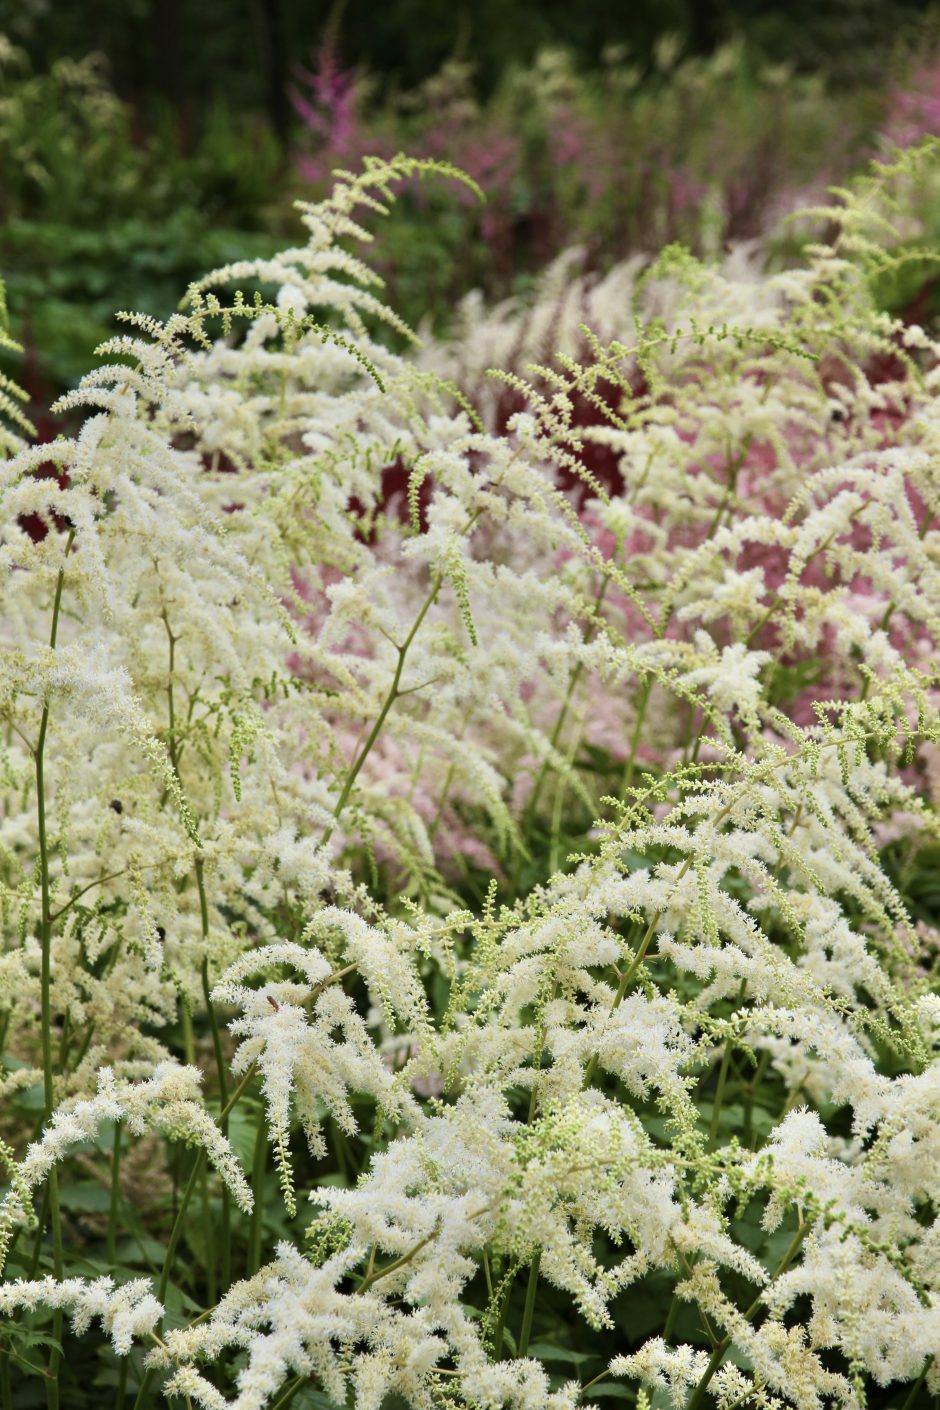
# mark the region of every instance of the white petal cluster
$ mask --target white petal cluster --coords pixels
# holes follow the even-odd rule
[[[18,1312],[31,1311],[40,1305],[69,1312],[74,1333],[83,1334],[96,1319],[110,1338],[115,1352],[126,1357],[135,1342],[144,1341],[155,1330],[165,1310],[151,1293],[149,1279],[139,1279],[116,1285],[109,1276],[89,1281],[83,1278],[69,1278],[59,1281],[49,1276],[41,1280],[27,1281],[18,1279],[0,1286],[0,1312],[8,1316]]]

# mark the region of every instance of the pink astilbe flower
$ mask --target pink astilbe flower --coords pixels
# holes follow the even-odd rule
[[[889,141],[899,146],[912,145],[924,136],[940,134],[940,62],[931,60],[918,66],[903,85],[896,86],[889,95],[885,134]]]
[[[315,155],[301,157],[298,164],[300,174],[310,183],[322,183],[328,179],[331,171],[337,165],[356,164],[366,153],[379,154],[375,136],[364,129],[361,112],[361,78],[354,72],[341,65],[335,41],[329,37],[313,52],[311,68],[299,68],[297,75],[300,86],[293,86],[290,91],[291,104],[314,140]]]

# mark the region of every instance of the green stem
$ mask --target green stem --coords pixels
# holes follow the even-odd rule
[[[725,1335],[714,1346],[712,1354],[703,1374],[687,1402],[685,1410],[697,1410],[715,1373],[721,1364],[732,1340],[731,1335]],[[786,1271],[799,1249],[810,1227],[809,1222],[800,1217],[797,1229],[788,1247],[770,1280],[771,1285]],[[743,1315],[746,1321],[752,1321],[762,1306],[767,1289],[765,1288],[756,1297]]]
[[[674,1292],[670,1305],[662,1335],[664,1340],[667,1344],[671,1342],[672,1336],[677,1318],[680,1305],[680,1299]]]
[[[52,925],[44,769],[44,754],[49,718],[49,702],[47,698],[43,706],[35,754],[35,769],[41,898],[40,944],[41,948],[41,1038],[44,1100],[43,1123],[48,1125],[54,1109],[53,1048],[51,994],[51,967]],[[64,1261],[57,1170],[53,1166],[47,1178],[52,1229],[54,1276],[61,1281],[64,1271]],[[58,1376],[60,1352],[54,1347],[50,1352],[48,1365],[47,1402],[50,1410],[58,1410],[59,1402]],[[58,572],[54,597],[49,642],[50,651],[55,649],[65,573],[64,564]],[[63,1326],[63,1312],[57,1309],[53,1319],[53,1339],[61,1344]],[[75,535],[72,528],[66,543],[64,557],[68,557]]]
[[[57,1063],[57,1070],[60,1074],[64,1071],[67,1054],[71,1039],[71,1024],[70,1015],[66,1013],[61,1027]],[[54,922],[54,916],[50,917]]]
[[[708,1152],[713,1149],[717,1141],[721,1113],[724,1097],[726,1081],[733,1047],[733,1037],[729,1034],[726,1040],[720,1067],[714,1100],[707,1147]],[[747,981],[742,981],[738,997],[738,1005],[743,1001]]]
[[[913,1385],[900,1410],[912,1410],[919,1392],[925,1380],[933,1360],[933,1356],[929,1356],[925,1364],[922,1372]]]
[[[345,1146],[341,1138],[341,1132],[334,1120],[330,1118],[328,1122],[328,1128],[333,1151],[343,1183],[349,1185],[354,1182],[351,1178],[351,1173]]]
[[[407,655],[428,612],[435,603],[443,583],[443,573],[437,572],[432,579],[430,590],[405,640],[397,649],[398,658],[391,685],[379,714],[363,746],[347,774],[342,790],[332,815],[334,821],[325,831],[319,845],[324,847],[332,835],[335,824],[343,812],[356,780],[378,737],[392,707],[401,692],[400,683]],[[460,536],[469,533],[482,511],[476,510],[460,531]]]
[[[283,1410],[289,1403],[297,1392],[305,1382],[309,1380],[308,1375],[304,1374],[297,1377],[288,1387],[285,1393],[272,1405],[271,1410]]]
[[[525,1357],[528,1349],[531,1333],[540,1267],[541,1250],[538,1250],[533,1258],[530,1268],[517,1351],[518,1357]]]
[[[482,1261],[485,1279],[487,1287],[487,1294],[489,1299],[492,1299],[493,1293],[493,1287],[488,1254],[485,1246],[482,1252]]]
[[[353,1186],[357,1183],[360,1171],[357,1157],[348,1137],[339,1125],[334,1121],[334,1128],[337,1144],[344,1154],[343,1167],[350,1172],[349,1181]]]
[[[116,1262],[116,1241],[118,1208],[120,1200],[120,1190],[119,1179],[121,1155],[121,1123],[119,1119],[114,1125],[111,1171],[110,1198],[106,1246],[108,1263],[114,1268]]]
[[[782,599],[782,593],[778,592],[773,597],[767,608],[745,638],[745,644],[749,647],[755,638],[770,619]]]
[[[645,958],[655,930],[661,919],[663,912],[657,912],[650,922],[637,952],[629,966],[622,976],[610,1012],[615,1010],[625,997],[639,967]],[[599,1058],[595,1052],[590,1060],[585,1072],[585,1086],[589,1086],[595,1074]],[[690,863],[689,859],[676,879],[681,880]]]
[[[176,1216],[167,1246],[158,1288],[157,1301],[164,1302],[169,1281],[170,1271],[182,1231],[185,1215],[196,1186],[205,1156],[205,1151],[201,1148],[196,1154],[185,1186],[184,1186]]]
[[[187,1208],[193,1193],[205,1155],[205,1149],[200,1149],[196,1154],[187,1184],[183,1192],[171,1232],[160,1277],[158,1300],[164,1303],[170,1270],[181,1233]],[[220,1121],[227,1117],[241,1096],[256,1071],[253,1063],[244,1074],[221,1114]],[[134,1410],[141,1410],[146,1403],[155,1372],[148,1369],[141,1383],[134,1405]]]
[[[644,960],[655,929],[665,913],[665,909],[657,912],[650,921],[638,951],[629,967],[621,979],[620,984],[611,1008],[611,1013],[616,1009],[625,996],[640,965]],[[731,812],[739,799],[732,799],[715,816],[711,821],[711,826],[717,829]],[[690,852],[677,875],[675,885],[683,880],[694,860],[694,853]],[[589,1085],[597,1066],[597,1053],[589,1062],[585,1075],[585,1085]]]
[[[324,847],[332,835],[335,823],[343,812],[358,776],[370,753],[398,696],[401,679],[407,654],[427,613],[435,602],[443,582],[442,576],[438,573],[433,579],[431,588],[408,635],[403,644],[397,647],[398,658],[393,678],[384,702],[369,734],[348,772],[341,793],[333,811],[334,822],[325,831],[319,845]]]
[[[79,899],[89,891],[112,880],[127,874],[129,867],[123,867],[109,873],[103,874],[72,892],[70,899],[52,914],[52,920],[56,921],[72,907],[77,903]],[[135,872],[157,869],[164,866],[172,865],[178,858],[174,856],[170,856],[153,863],[143,864],[134,868]]]
[[[750,646],[757,635],[767,623],[782,600],[784,595],[782,591],[778,591],[773,597],[766,610],[745,638],[745,645]],[[834,530],[818,548],[813,555],[816,560],[828,549],[841,530]],[[848,515],[848,523],[852,522],[863,506],[860,505]],[[924,526],[924,531],[930,518],[929,514]]]
[[[260,1268],[263,1225],[264,1192],[267,1161],[267,1136],[264,1106],[259,1105],[254,1151],[252,1177],[252,1189],[254,1201],[251,1213],[248,1256],[246,1274],[250,1279]]]
[[[746,459],[753,441],[753,433],[748,431],[738,454],[732,461],[730,454],[726,458],[726,465],[727,481],[724,492],[717,509],[705,536],[705,541],[709,541],[717,531],[725,511],[736,492],[738,475]],[[768,388],[761,399],[765,401]]]
[[[13,1406],[10,1377],[9,1354],[5,1351],[0,1354],[0,1401],[4,1410],[13,1410]]]
[[[811,1227],[810,1221],[798,1214],[798,1226],[787,1249],[781,1259],[770,1280],[771,1286],[787,1270],[799,1250]],[[766,1292],[766,1288],[757,1295],[744,1314],[745,1320],[750,1321],[755,1317],[762,1305]]]
[[[217,1072],[220,1103],[224,1108],[228,1098],[227,1081],[218,1020],[210,997],[211,989],[208,970],[208,957],[204,955],[202,963],[202,985],[204,997],[206,1002]]]
[[[428,828],[428,840],[433,843],[442,818],[447,797],[456,772],[456,765],[452,762],[448,768],[438,801],[434,817]]]
[[[606,1368],[596,1375],[589,1381],[580,1387],[578,1393],[582,1394],[607,1377],[611,1372]]]
[[[180,999],[180,1018],[184,1056],[187,1066],[196,1067],[195,1046],[191,1012],[188,997],[184,995]]]
[[[126,1395],[127,1382],[129,1369],[130,1356],[124,1356],[121,1360],[117,1392],[117,1396],[115,1410],[124,1410]]]
[[[169,660],[167,682],[168,723],[167,738],[167,745],[173,771],[178,781],[180,781],[178,761],[178,747],[176,733],[175,708],[173,680],[173,675],[175,667],[175,645],[178,638],[174,634],[170,626],[165,606],[161,614],[164,623],[168,639],[169,649]]]
[[[745,1088],[744,1111],[744,1123],[742,1136],[743,1144],[749,1148],[753,1147],[753,1117],[755,1098],[762,1079],[770,1060],[770,1053],[766,1049],[760,1056],[752,1081]]]
[[[567,774],[562,773],[557,782],[550,829],[549,870],[554,874],[559,868],[558,856],[560,845],[563,808],[569,780]],[[572,739],[567,753],[566,762],[569,768],[573,763],[580,741],[583,724],[583,719]]]
[[[636,757],[647,708],[653,685],[653,678],[650,674],[646,679],[643,685],[637,709],[637,714],[631,739],[629,756],[625,768],[620,790],[621,796],[625,795],[632,782],[634,774]]]
[[[357,1294],[361,1294],[368,1290],[374,1283],[411,1262],[419,1251],[438,1236],[439,1228],[435,1227],[433,1231],[418,1241],[404,1254],[390,1263],[374,1271],[363,1279],[355,1290]]]
[[[44,1188],[39,1217],[34,1238],[33,1250],[29,1267],[28,1280],[33,1280],[36,1275],[40,1257],[44,1232],[49,1213],[49,1188],[47,1183]]]
[[[720,1340],[715,1346],[705,1370],[686,1405],[686,1410],[697,1410],[715,1373],[720,1366],[730,1343],[730,1338],[725,1338]]]
[[[892,597],[886,608],[879,623],[878,630],[884,632],[897,608],[897,604]],[[922,542],[933,517],[933,511],[929,507],[918,530],[918,537]],[[859,699],[866,700],[871,683],[871,676],[866,676],[862,684]]]
[[[225,1107],[228,1097],[228,1087],[218,1019],[211,998],[207,946],[209,934],[209,922],[208,907],[204,881],[204,864],[202,858],[196,858],[195,871],[200,902],[201,927],[204,949],[201,970],[202,988],[208,1016],[215,1060],[221,1107]],[[228,1187],[222,1182],[221,1198],[222,1284],[227,1289],[231,1281],[231,1199]],[[226,1116],[219,1121],[223,1135],[228,1136],[228,1120]],[[212,1277],[214,1281],[215,1270],[213,1266]]]
[[[513,1278],[509,1276],[506,1281],[506,1286],[501,1298],[499,1310],[494,1330],[493,1349],[493,1358],[496,1362],[502,1359],[503,1349],[505,1319]]]
[[[641,694],[631,741],[630,752],[622,780],[620,792],[622,797],[631,785],[634,773],[636,756],[654,680],[650,674],[646,679]],[[720,505],[719,510],[707,532],[705,541],[711,538],[716,529],[734,485],[739,471],[749,450],[751,439],[750,434],[746,439],[737,461],[728,463],[729,478],[729,487]],[[673,602],[665,608],[657,629],[657,639],[664,639],[675,606]]]
[[[208,1175],[204,1166],[201,1179],[201,1198],[206,1245],[206,1296],[210,1306],[217,1302],[216,1274],[216,1251],[214,1223],[210,1204]]]
[[[583,663],[578,662],[570,673],[566,693],[550,738],[550,748],[554,752],[557,747],[575,691],[583,673]],[[542,764],[532,792],[526,806],[523,818],[523,831],[530,824],[534,816],[542,789],[550,767],[549,760],[545,759]],[[587,645],[592,641],[597,629],[597,614],[603,602],[610,579],[609,574],[605,574],[595,596],[592,611],[592,618],[584,633],[583,641]]]

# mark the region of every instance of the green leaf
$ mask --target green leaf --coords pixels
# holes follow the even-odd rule
[[[301,1387],[290,1403],[291,1410],[344,1410],[344,1407],[331,1399],[323,1392],[312,1388]]]
[[[587,1353],[573,1351],[560,1346],[539,1342],[530,1345],[528,1354],[542,1361],[554,1361],[568,1363],[576,1366],[592,1360],[596,1360],[598,1356]]]
[[[108,1210],[110,1205],[110,1191],[100,1186],[79,1184],[73,1185],[64,1184],[60,1193],[60,1202],[63,1207],[78,1212],[100,1212]]]
[[[241,1106],[236,1106],[228,1117],[228,1139],[238,1159],[244,1170],[250,1171],[252,1167],[256,1127],[256,1118]]]

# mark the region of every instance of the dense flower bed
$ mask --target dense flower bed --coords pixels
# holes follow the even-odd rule
[[[938,347],[924,329],[878,312],[875,282],[911,259],[908,194],[933,180],[930,145],[902,154],[810,218],[825,230],[799,269],[767,274],[741,254],[716,267],[669,246],[653,265],[617,267],[601,285],[554,268],[529,309],[467,307],[455,340],[399,356],[376,333],[382,323],[409,337],[354,248],[403,177],[461,175],[440,162],[374,161],[303,212],[306,244],[208,276],[167,324],[138,316],[60,409],[84,418],[76,436],[30,447],[13,423],[0,469],[3,587],[0,1025],[3,1029],[0,1386],[3,1406],[184,1403],[206,1407],[453,1405],[561,1410],[613,1396],[640,1406],[788,1407],[925,1405],[938,1383],[940,1004],[936,981],[938,551]]]

